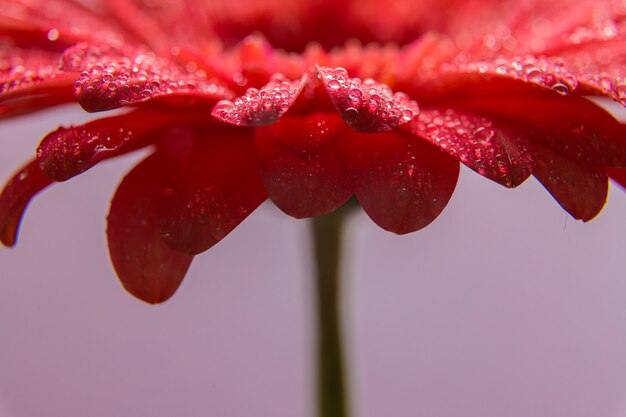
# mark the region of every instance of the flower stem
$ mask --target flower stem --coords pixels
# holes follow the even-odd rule
[[[318,373],[318,417],[348,417],[348,412],[344,366],[342,352],[342,344],[340,318],[340,270],[342,223],[349,209],[348,204],[328,215],[312,219],[312,226],[317,273],[316,285],[317,289]]]

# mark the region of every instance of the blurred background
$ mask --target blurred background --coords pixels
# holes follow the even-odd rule
[[[361,212],[350,221],[346,237],[345,282],[345,321],[353,417],[622,417],[626,415],[626,194],[614,185],[606,209],[588,225],[573,221],[534,179],[513,190],[507,190],[465,169],[453,198],[441,217],[423,231],[400,237],[382,231]],[[0,251],[0,416],[129,417],[133,416],[314,417],[314,352],[311,260],[307,222],[290,218],[266,203],[221,243],[196,259],[181,288],[170,301],[158,306],[149,306],[128,296],[117,281],[108,258],[104,230],[109,201],[120,178],[142,156],[137,154],[110,162],[43,193],[29,208],[17,249]],[[79,123],[91,117],[71,106],[0,124],[0,178],[6,179],[32,155],[41,136],[63,123]]]

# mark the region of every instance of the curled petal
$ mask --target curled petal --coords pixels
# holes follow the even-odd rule
[[[179,253],[168,247],[161,238],[157,224],[157,209],[159,197],[162,190],[162,169],[165,161],[156,153],[144,160],[125,177],[119,186],[112,201],[108,217],[107,233],[109,250],[113,265],[122,284],[132,295],[148,303],[155,304],[165,301],[176,291],[189,267],[193,257]]]
[[[593,219],[602,209],[606,203],[608,191],[608,178],[605,173],[588,166],[582,165],[565,157],[561,153],[540,145],[535,145],[536,149],[533,168],[533,174],[544,186],[563,208],[576,219],[586,221]]]
[[[183,68],[174,62],[162,57],[158,57],[148,50],[128,45],[116,46],[81,43],[65,51],[62,58],[62,70],[81,73],[74,86],[74,93],[83,108],[91,112],[107,110],[127,105],[149,102],[158,99],[160,105],[181,106],[193,104],[195,108],[211,108],[218,100],[230,97],[232,93],[217,80],[208,78],[204,72],[195,67]]]
[[[137,149],[150,143],[152,133],[161,129],[170,123],[177,121],[183,121],[186,117],[179,115],[141,109],[127,114],[96,120],[80,126],[72,127],[61,127],[47,135],[41,142],[37,150],[37,159],[45,175],[55,181],[64,181],[85,171],[105,159]]]
[[[273,76],[269,83],[264,86],[259,90],[250,87],[243,96],[231,101],[225,100],[217,104],[211,114],[220,121],[237,126],[265,126],[276,122],[294,103],[301,91],[306,81],[306,76],[299,80],[290,81],[278,74]]]
[[[500,126],[490,119],[467,112],[451,109],[442,110],[430,108],[423,109],[418,117],[411,122],[411,131],[453,156],[478,173],[507,187],[516,187],[527,179],[531,173],[532,156],[527,147],[525,135],[514,129]]]
[[[357,78],[348,78],[347,72],[342,68],[333,69],[320,67],[318,72],[324,86],[333,104],[344,120],[355,130],[363,132],[381,133],[390,131],[410,121],[419,111],[417,104],[402,93],[393,93],[389,87],[369,79],[362,81]]]
[[[186,254],[198,254],[210,248],[227,235],[267,198],[258,170],[258,165],[251,132],[232,129],[227,129],[220,131],[205,132],[201,137],[199,133],[187,132],[192,138],[192,145],[184,151],[175,153],[169,152],[168,169],[168,181],[161,190],[159,216],[159,227],[162,238],[171,248]],[[178,132],[179,137],[186,132]],[[181,142],[177,139],[171,142]]]
[[[5,186],[0,196],[0,239],[3,244],[10,247],[15,245],[21,221],[26,208],[34,196],[52,183],[41,171],[36,161],[32,161],[17,172],[9,181]]]
[[[301,218],[324,215],[340,207],[352,194],[350,184],[336,148],[335,139],[347,129],[341,119],[335,113],[317,113],[305,117],[297,116],[286,116],[277,123],[270,126],[255,129],[256,145],[259,156],[261,173],[265,187],[274,204],[286,213],[297,218]]]
[[[350,174],[354,193],[362,206],[371,219],[384,229],[399,234],[403,234],[419,230],[432,222],[444,209],[452,195],[458,178],[459,164],[455,159],[428,143],[400,133],[392,133],[378,135],[351,133],[339,141],[341,155],[345,165]]]

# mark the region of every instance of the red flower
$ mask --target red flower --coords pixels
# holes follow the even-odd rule
[[[31,198],[54,181],[64,181],[107,159],[147,146],[154,152],[124,177],[111,203],[107,232],[111,258],[122,283],[135,296],[155,304],[172,296],[194,256],[220,241],[268,197],[284,212],[299,219],[328,214],[354,195],[371,218],[384,229],[401,234],[424,228],[442,212],[454,190],[461,162],[489,179],[513,189],[533,174],[573,217],[586,221],[597,215],[606,201],[609,175],[625,184],[626,140],[622,124],[584,96],[601,95],[626,104],[626,4],[620,0],[537,1],[454,0],[381,2],[376,0],[354,2],[310,0],[203,2],[199,0],[167,1],[112,0],[87,7],[71,0],[4,0],[0,2],[0,115],[8,117],[75,100],[90,113],[128,106],[129,111],[74,127],[62,127],[43,138],[35,159],[11,178],[0,198],[0,236],[4,245],[14,245],[21,216]]]

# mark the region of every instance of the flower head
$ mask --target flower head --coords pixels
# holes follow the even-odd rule
[[[194,257],[220,241],[267,198],[291,217],[304,218],[331,213],[354,195],[371,219],[386,230],[401,234],[416,231],[431,223],[444,209],[455,188],[461,162],[479,174],[512,189],[533,175],[571,216],[586,221],[596,216],[606,202],[609,176],[626,184],[626,130],[615,118],[584,96],[606,96],[626,106],[626,3],[617,0],[558,2],[474,0],[359,2],[317,0],[245,1],[216,2],[196,0],[172,1],[117,0],[84,4],[71,0],[1,0],[0,11],[0,117],[9,117],[76,100],[88,112],[128,109],[79,126],[60,127],[43,138],[33,159],[9,181],[0,197],[0,238],[5,245],[13,246],[24,210],[32,197],[55,181],[66,181],[103,161],[148,146],[153,152],[125,176],[113,198],[108,219],[107,235],[112,262],[125,288],[147,302],[162,302],[174,293]]]

